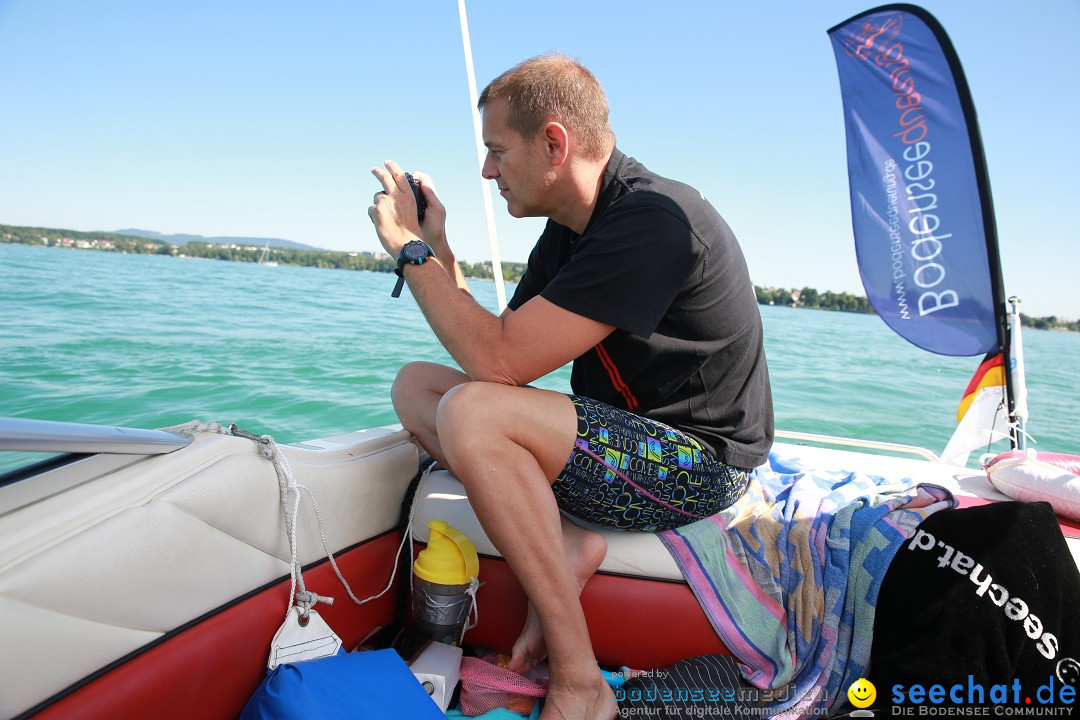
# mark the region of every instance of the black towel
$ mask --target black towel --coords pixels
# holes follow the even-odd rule
[[[902,546],[884,578],[877,603],[870,678],[877,690],[877,706],[1009,706],[1036,709],[1041,706],[1076,707],[1080,702],[1065,686],[1075,692],[1080,668],[1080,574],[1048,503],[1001,502],[983,506],[935,513],[920,525],[914,537]],[[911,694],[913,684],[923,687],[923,693]],[[942,686],[934,697],[929,694],[934,685]]]

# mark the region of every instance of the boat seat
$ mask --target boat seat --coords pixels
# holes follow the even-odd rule
[[[731,654],[718,637],[669,551],[655,533],[601,530],[608,542],[607,556],[580,596],[596,658],[607,667],[665,668],[685,658],[708,654]],[[507,564],[486,535],[472,509],[462,483],[445,470],[434,470],[426,475],[417,489],[412,534],[418,542],[427,542],[429,520],[442,519],[471,539],[481,557],[479,576],[481,584],[477,599],[480,623],[464,637],[466,644],[509,651],[526,618],[527,598]],[[678,622],[661,622],[657,618],[678,618]]]
[[[798,456],[809,467],[820,467],[894,477],[911,477],[949,489],[958,498],[961,508],[1010,499],[990,483],[984,471],[921,460],[777,442],[772,449],[785,457]],[[412,534],[417,541],[426,542],[428,520],[443,519],[470,538],[480,554],[497,558],[501,556],[486,536],[469,504],[463,485],[447,471],[435,470],[428,474],[417,490],[417,505]],[[680,569],[667,549],[656,534],[606,530],[601,532],[608,542],[608,553],[599,571],[605,573],[685,583]],[[1071,553],[1080,569],[1080,523],[1059,516],[1059,522]]]
[[[487,537],[469,503],[463,484],[447,471],[436,469],[426,475],[417,489],[415,514],[412,533],[415,540],[426,543],[428,534],[427,523],[435,519],[444,520],[471,540],[480,555],[498,558],[502,556]],[[655,533],[601,530],[608,543],[608,554],[600,567],[599,572],[661,580],[685,582],[682,573],[671,554]]]
[[[53,492],[27,505],[4,505],[0,496],[0,633],[6,653],[0,654],[0,719],[42,709],[42,718],[235,718],[266,670],[266,651],[288,603],[291,550],[283,525],[278,477],[274,468],[252,441],[209,432],[196,434],[192,444],[173,453],[137,458],[114,470],[109,456],[90,456],[51,471],[52,475],[30,479]],[[360,597],[376,594],[384,586],[399,543],[396,530],[400,504],[418,466],[418,452],[406,432],[364,431],[285,448],[297,479],[321,499],[322,534],[312,505],[304,503],[298,515],[297,550],[309,588],[341,598],[343,591],[324,559],[326,541]],[[347,600],[318,610],[350,647],[393,616],[392,596],[358,607]],[[20,490],[18,482],[2,488],[9,496]]]

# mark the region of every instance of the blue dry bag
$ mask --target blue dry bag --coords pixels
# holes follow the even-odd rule
[[[291,664],[282,664],[269,672],[243,710],[239,720],[282,720],[318,718],[322,720],[365,718],[375,720],[445,720],[445,716],[395,651],[387,649],[368,652],[347,653]]]

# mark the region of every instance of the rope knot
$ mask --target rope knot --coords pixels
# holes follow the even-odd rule
[[[306,618],[310,613],[311,607],[320,602],[331,606],[334,602],[334,597],[322,596],[307,590],[302,590],[296,593],[296,605],[301,611],[301,617]]]
[[[465,592],[470,598],[471,602],[468,619],[462,629],[458,642],[459,647],[463,645],[463,639],[466,632],[477,626],[479,622],[479,612],[476,595],[480,585],[478,578],[474,577],[470,580],[469,586]]]

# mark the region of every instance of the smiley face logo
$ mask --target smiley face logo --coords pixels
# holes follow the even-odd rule
[[[850,702],[857,708],[866,708],[873,704],[876,698],[876,689],[874,685],[865,678],[861,678],[849,687],[847,695]]]
[[[1064,658],[1057,663],[1056,672],[1058,678],[1063,684],[1075,686],[1080,682],[1080,662],[1072,658]]]

